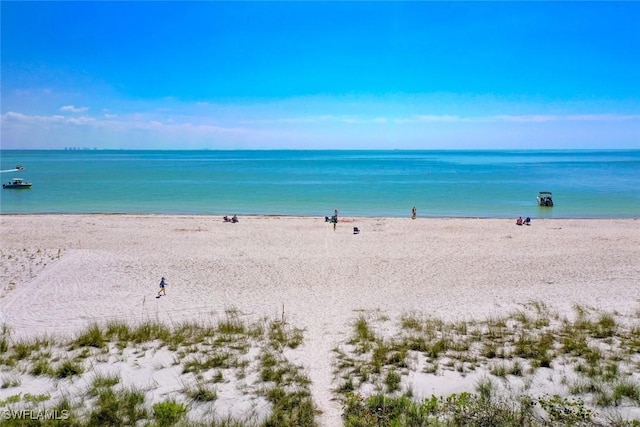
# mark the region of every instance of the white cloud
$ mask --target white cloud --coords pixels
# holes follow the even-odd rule
[[[23,114],[10,111],[3,115],[2,116],[3,123],[5,120],[10,122],[15,121],[20,121],[24,120],[29,116],[27,116]]]
[[[503,115],[481,116],[470,116],[466,117],[450,115],[420,115],[398,118],[394,121],[399,124],[426,123],[490,123],[494,122],[511,123],[541,123],[570,121],[599,122],[627,121],[640,120],[640,115],[600,114],[557,115],[533,114],[527,115]]]
[[[627,121],[640,120],[640,115],[614,114],[586,114],[564,115],[533,115],[498,115],[485,118],[487,120],[493,120],[501,122],[532,123],[539,123],[563,121],[601,122]]]
[[[552,115],[537,115],[500,115],[488,117],[483,120],[484,121],[513,122],[518,123],[541,123],[555,121],[561,119],[561,117]]]
[[[31,125],[46,124],[65,124],[82,125],[96,122],[96,119],[86,116],[74,117],[70,117],[59,115],[44,116],[42,115],[30,115],[14,112],[8,112],[2,116],[2,122],[8,124],[27,124]]]
[[[552,107],[526,109],[542,114],[500,114],[504,111],[524,111],[512,106],[479,111],[460,108],[444,108],[439,105],[383,103],[361,104],[295,102],[286,103],[256,103],[220,104],[198,103],[180,105],[132,104],[101,109],[99,114],[88,114],[89,108],[67,105],[48,115],[24,114],[20,108],[1,115],[3,148],[23,147],[28,142],[35,148],[60,148],[78,141],[91,141],[91,145],[101,148],[226,148],[230,147],[259,148],[316,148],[347,147],[368,148],[403,147],[430,148],[435,144],[459,147],[475,145],[519,147],[523,140],[516,133],[525,128],[535,127],[536,132],[545,132],[545,144],[554,147],[584,139],[585,128],[593,135],[591,145],[608,141],[615,131],[620,146],[637,146],[640,118],[639,114],[604,113],[600,114],[576,112],[569,114],[546,114]],[[573,111],[566,107],[559,111]]]
[[[566,120],[571,121],[619,121],[640,120],[640,115],[628,115],[606,114],[584,114],[580,115],[570,115],[565,117]]]
[[[419,115],[412,118],[406,120],[406,122],[435,123],[449,123],[467,121],[469,119],[465,119],[458,116],[450,115]],[[404,119],[400,119],[401,121]]]
[[[88,111],[90,109],[87,107],[76,107],[72,105],[68,105],[60,108],[61,113],[62,112],[79,113],[84,113]]]

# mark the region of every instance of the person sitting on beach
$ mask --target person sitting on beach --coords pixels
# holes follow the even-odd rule
[[[227,217],[229,216],[224,216],[223,219],[224,222],[229,222],[232,220]]]
[[[523,225],[523,221],[522,217],[519,217],[516,222],[516,225],[520,225],[519,226]]]
[[[524,220],[524,224],[526,225],[530,225],[531,221],[531,219],[532,218],[528,217]]]
[[[238,219],[236,215],[234,215],[231,220],[232,223],[237,223],[238,221]]]

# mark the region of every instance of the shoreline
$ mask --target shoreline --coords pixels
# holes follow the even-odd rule
[[[576,305],[633,316],[640,311],[640,271],[636,266],[640,255],[640,229],[634,219],[534,219],[531,226],[515,226],[515,219],[350,217],[354,222],[339,223],[336,230],[321,217],[241,216],[239,224],[224,223],[218,215],[57,214],[0,215],[1,273],[0,318],[19,339],[40,335],[72,336],[93,322],[158,320],[174,326],[185,322],[220,318],[230,307],[238,310],[248,321],[279,318],[284,310],[288,322],[304,330],[304,341],[293,360],[307,368],[313,400],[323,412],[319,419],[322,426],[340,425],[340,404],[335,401],[334,348],[345,346],[357,316],[391,319],[386,331],[408,312],[452,321],[503,316],[538,300],[564,315],[572,313]],[[168,280],[167,296],[155,300],[160,276]],[[454,379],[443,384],[445,390],[459,390],[461,384]],[[361,230],[353,235],[353,224]]]
[[[55,212],[49,213],[45,212],[43,213],[0,213],[0,218],[5,217],[15,217],[26,216],[28,217],[39,216],[119,216],[124,217],[129,216],[142,217],[146,216],[153,217],[159,217],[163,216],[170,217],[217,217],[221,218],[226,214],[196,213],[137,213],[115,212],[79,212],[61,213]],[[501,220],[516,219],[516,217],[498,216],[423,216],[418,215],[415,220],[423,219],[440,220],[455,219],[466,220],[470,219],[477,220]],[[263,218],[267,219],[272,218],[318,218],[331,217],[331,213],[323,215],[270,214],[252,213],[250,214],[237,214],[240,218],[244,217],[249,218]],[[640,215],[635,217],[530,217],[535,221],[549,220],[627,220],[634,221],[640,219]],[[369,216],[363,215],[344,215],[340,214],[340,218],[363,219],[412,219],[410,214],[403,216],[373,215]]]

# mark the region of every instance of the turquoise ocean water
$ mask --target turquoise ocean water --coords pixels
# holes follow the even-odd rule
[[[446,151],[120,151],[98,150],[22,151],[2,150],[0,160],[1,170],[11,169],[19,164],[26,168],[23,172],[1,173],[2,182],[18,176],[34,184],[30,190],[0,190],[0,214],[51,213],[120,213],[245,215],[254,214],[325,216],[338,209],[343,216],[409,216],[412,207],[417,206],[419,217],[507,217],[528,216],[535,218],[635,218],[640,216],[640,150]],[[554,208],[537,207],[536,196],[540,190],[554,192]]]

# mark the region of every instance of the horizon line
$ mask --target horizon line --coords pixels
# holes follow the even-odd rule
[[[470,148],[466,147],[456,148],[373,148],[369,149],[365,148],[109,148],[87,147],[44,148],[0,148],[0,151],[195,151],[258,151],[364,151],[523,151],[549,151],[574,151],[640,151],[640,147],[636,148]]]

